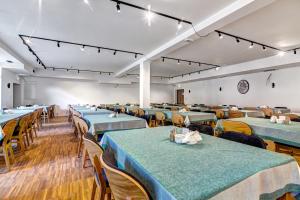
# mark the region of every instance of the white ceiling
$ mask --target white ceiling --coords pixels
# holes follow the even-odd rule
[[[117,14],[115,6],[117,5],[109,0],[89,0],[90,5],[85,4],[82,0],[28,0],[24,1],[14,0],[0,0],[0,40],[7,45],[30,65],[38,66],[33,56],[22,43],[17,34],[24,34],[55,39],[88,44],[144,53],[151,51],[177,35],[177,22],[161,17],[155,16],[151,27],[148,27],[145,21],[143,12],[135,9],[126,7],[121,5],[121,13]],[[116,71],[129,64],[134,60],[133,55],[122,54],[112,55],[112,52],[103,52],[99,55],[96,50],[86,48],[86,52],[81,52],[78,47],[66,45],[61,45],[61,48],[57,48],[55,43],[44,42],[32,39],[32,48],[47,66],[62,67],[72,66],[78,68],[111,71]],[[234,0],[166,0],[127,0],[129,2],[143,6],[150,4],[152,5],[152,9],[192,21],[196,23],[212,15],[221,9],[231,4]],[[190,26],[186,24],[181,31],[187,30]]]
[[[300,46],[300,28],[299,24],[300,14],[299,10],[300,6],[300,0],[277,0],[276,2],[245,17],[244,17],[220,29],[223,31],[275,47],[284,49],[284,50]],[[244,42],[236,43],[235,39],[224,36],[224,39],[219,39],[218,34],[213,32],[208,36],[200,39],[173,52],[165,56],[190,60],[206,62],[223,66],[235,64],[262,58],[276,54],[277,52],[272,50],[262,51],[261,47],[255,46],[251,49],[249,49],[249,42]],[[153,62],[151,66],[152,70],[152,74],[157,75],[173,76],[206,68],[205,66],[198,67],[197,65],[192,67],[187,64],[177,65],[177,61],[166,61],[163,63],[161,59],[160,59]]]

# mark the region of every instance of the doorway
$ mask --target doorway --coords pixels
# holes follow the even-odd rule
[[[20,106],[21,106],[21,88],[20,84],[13,83],[13,106],[14,108]]]
[[[177,97],[177,104],[184,104],[184,89],[178,89],[177,91],[176,89]]]

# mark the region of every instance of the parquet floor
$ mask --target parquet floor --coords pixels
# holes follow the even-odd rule
[[[92,167],[82,169],[81,159],[77,158],[77,143],[72,129],[66,119],[67,118],[56,118],[46,125],[38,133],[38,138],[35,138],[34,143],[23,155],[19,154],[16,155],[16,160],[10,172],[6,173],[1,173],[5,169],[4,160],[0,160],[0,195],[0,199],[26,200],[28,199],[32,200],[34,199],[41,200],[45,199],[49,200],[60,199],[78,199],[82,200],[86,199],[90,199],[93,178],[92,175]]]

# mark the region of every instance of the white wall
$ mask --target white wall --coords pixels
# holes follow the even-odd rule
[[[13,83],[19,83],[19,79],[18,79],[16,74],[5,69],[1,68],[0,71],[1,71],[0,75],[1,89],[1,108],[12,108],[13,106]],[[7,87],[8,83],[10,83],[10,88]]]
[[[264,72],[252,74],[229,77],[211,80],[202,81],[180,84],[180,88],[185,89],[185,104],[203,103],[208,105],[231,104],[242,106],[256,106],[260,105],[277,106],[286,106],[295,111],[300,111],[300,66],[295,68],[284,69],[271,72]],[[243,95],[238,92],[237,87],[238,82],[243,79],[247,80],[250,85],[249,93]],[[270,74],[272,74],[270,81],[267,83],[267,79]],[[273,81],[276,85],[275,88],[270,87]],[[219,87],[222,87],[222,92],[219,91]],[[188,92],[189,89],[191,93]]]
[[[75,80],[31,77],[32,78],[25,78],[24,83],[24,104],[56,104],[64,108],[69,104],[101,104],[118,103],[123,104],[128,103],[139,103],[139,84],[124,85],[108,84],[100,84],[95,82],[91,82]],[[151,84],[151,102],[170,102],[174,99],[173,95],[174,87],[169,85],[155,84]]]

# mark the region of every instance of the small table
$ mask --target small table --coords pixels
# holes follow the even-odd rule
[[[257,118],[246,117],[244,118],[236,118],[230,119],[228,120],[235,121],[240,121],[245,123],[249,125],[255,134],[267,140],[271,140],[275,142],[300,148],[300,123],[298,122],[292,122],[288,125],[282,124],[271,123],[269,119]],[[223,128],[218,125],[220,124],[218,121],[217,127]]]
[[[215,114],[211,113],[199,112],[194,112],[190,111],[186,112],[170,111],[164,111],[164,112],[166,115],[166,119],[172,120],[172,113],[174,112],[183,116],[186,122],[187,121],[188,121],[192,123],[203,122],[211,121],[215,121],[217,120]]]
[[[96,134],[103,134],[104,131],[120,130],[133,129],[146,128],[147,126],[147,122],[143,119],[132,116],[125,114],[118,114],[118,117],[111,117],[110,118],[108,114],[102,114],[98,115],[86,115],[84,118],[88,120],[91,124],[89,132],[90,132],[95,135]]]
[[[112,111],[104,109],[90,110],[92,109],[83,109],[81,110],[77,110],[80,114],[81,112],[81,116],[83,117],[87,115],[98,115],[105,114],[109,114],[113,113]]]
[[[293,158],[289,156],[226,140],[202,134],[203,140],[200,144],[192,145],[180,145],[169,141],[170,130],[175,127],[157,127],[159,128],[117,131],[110,132],[104,135],[101,145],[105,148],[112,150],[117,161],[118,167],[128,172],[140,181],[147,189],[153,199],[161,200],[178,199],[188,199],[192,200],[205,199],[223,200],[232,199],[259,199],[259,197],[266,199],[275,199],[288,192],[296,191],[300,191],[300,181],[298,165]],[[250,192],[249,188],[256,188]]]

